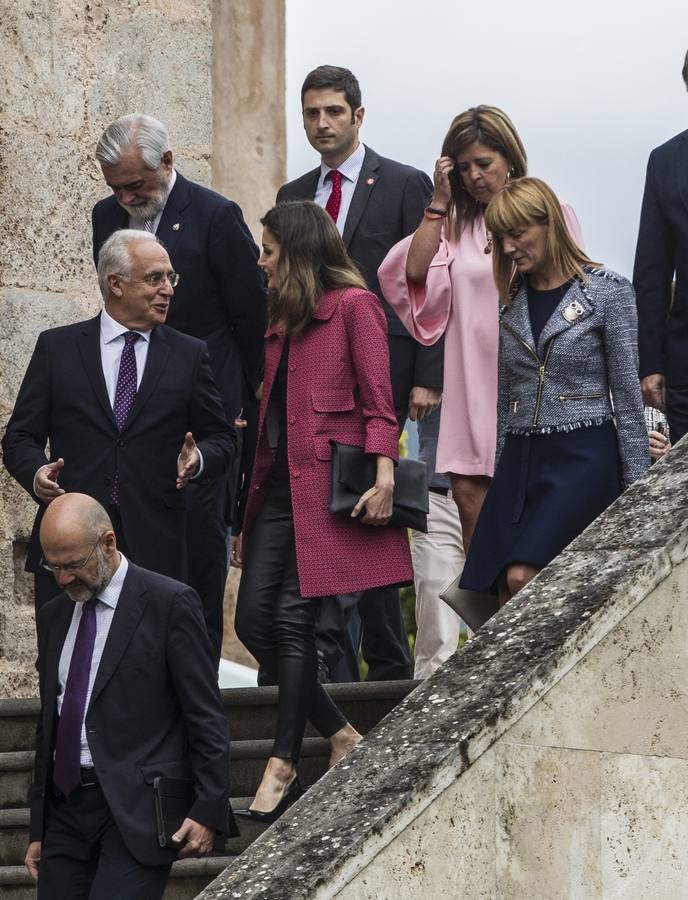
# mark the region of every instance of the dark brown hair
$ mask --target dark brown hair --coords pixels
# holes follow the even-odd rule
[[[280,323],[290,335],[299,333],[311,319],[322,294],[331,289],[346,287],[367,288],[365,281],[349,257],[331,216],[313,201],[289,201],[278,204],[267,212],[261,220],[262,225],[274,236],[279,245],[279,255],[268,299],[268,316],[271,325]]]
[[[493,106],[482,105],[469,109],[454,118],[442,145],[441,155],[456,161],[457,157],[478,142],[492,150],[501,153],[507,161],[510,177],[519,178],[527,174],[527,159],[525,150],[516,129],[504,112]],[[470,196],[464,185],[457,166],[450,172],[449,179],[452,192],[448,220],[448,228],[451,235],[458,239],[464,226],[475,221],[483,211],[482,205]]]

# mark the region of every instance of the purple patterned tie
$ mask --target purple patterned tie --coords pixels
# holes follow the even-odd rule
[[[86,700],[96,633],[96,615],[95,608],[99,599],[94,597],[84,603],[74,645],[58,724],[55,748],[53,779],[54,785],[67,797],[80,782],[80,767],[81,733],[85,710]]]
[[[121,433],[133,404],[137,389],[137,366],[134,346],[140,335],[136,332],[130,331],[125,334],[125,345],[122,351],[114,401],[113,410],[117,426]],[[118,507],[120,501],[119,490],[119,473],[115,472],[113,479],[111,491],[111,502]]]

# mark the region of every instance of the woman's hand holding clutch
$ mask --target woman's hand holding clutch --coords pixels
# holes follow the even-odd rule
[[[377,456],[377,476],[375,485],[363,494],[352,511],[351,516],[358,517],[363,512],[361,519],[362,524],[374,526],[384,526],[390,521],[393,510],[394,476],[394,463],[389,457]]]

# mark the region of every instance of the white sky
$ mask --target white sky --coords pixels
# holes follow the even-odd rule
[[[530,173],[546,180],[578,212],[589,256],[630,277],[648,152],[688,126],[688,95],[679,74],[688,44],[688,0],[578,0],[575,4],[543,0],[426,3],[421,0],[349,0],[338,8],[309,0],[287,0],[287,117],[288,173],[290,180],[317,165],[319,157],[306,141],[300,118],[300,87],[306,72],[325,62],[350,68],[360,81],[366,113],[361,137],[380,154],[431,172],[452,116],[471,106],[484,102],[501,107],[512,118],[528,152]]]

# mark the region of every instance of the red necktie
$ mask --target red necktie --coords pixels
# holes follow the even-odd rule
[[[331,180],[332,184],[332,189],[326,204],[325,208],[336,224],[340,210],[342,193],[341,188],[342,174],[337,170],[332,170],[327,175],[325,180]]]

